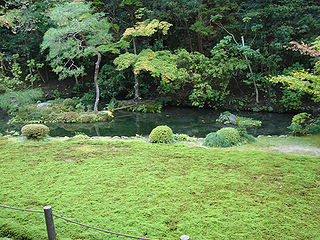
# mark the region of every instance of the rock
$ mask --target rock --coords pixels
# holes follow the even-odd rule
[[[235,124],[237,120],[236,116],[233,114],[232,113],[229,117],[229,121],[233,124]]]
[[[264,135],[258,135],[257,138],[265,137],[264,136]]]
[[[37,106],[37,108],[52,108],[52,104],[50,103],[38,103]]]
[[[113,136],[112,139],[120,139],[120,137],[118,136]]]
[[[186,235],[184,235],[180,237],[180,240],[190,240],[190,237]]]

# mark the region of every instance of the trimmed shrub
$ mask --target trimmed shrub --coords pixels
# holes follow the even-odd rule
[[[28,124],[23,127],[22,127],[21,131],[23,136],[25,136],[29,139],[40,139],[49,134],[49,130],[50,131],[48,127],[42,124]]]
[[[167,126],[158,126],[152,130],[149,136],[150,142],[155,143],[171,143],[173,140],[173,132],[171,128]]]
[[[192,141],[192,138],[186,134],[174,134],[174,140],[181,142],[182,141]]]
[[[226,138],[219,134],[215,132],[211,132],[213,133],[209,133],[204,140],[203,145],[211,147],[230,147],[231,145],[231,144]]]
[[[234,128],[228,127],[224,128],[223,128],[217,131],[217,134],[219,134],[223,136],[226,139],[233,145],[235,145],[239,144],[241,140],[240,139],[240,135],[238,131]]]

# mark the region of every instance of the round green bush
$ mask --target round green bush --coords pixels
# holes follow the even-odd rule
[[[209,133],[204,140],[203,145],[211,147],[230,147],[231,145],[231,144],[226,138],[219,134],[215,132],[211,132],[213,133]]]
[[[48,127],[42,124],[29,124],[22,127],[21,131],[22,135],[27,137],[29,139],[40,139],[49,134],[49,130],[50,131]]]
[[[232,145],[236,145],[240,143],[240,141],[241,141],[239,132],[234,128],[228,127],[224,128],[223,128],[217,131],[217,134],[219,134],[229,141]]]
[[[152,130],[149,136],[150,142],[155,143],[171,143],[173,140],[173,132],[171,128],[167,126],[158,126]]]

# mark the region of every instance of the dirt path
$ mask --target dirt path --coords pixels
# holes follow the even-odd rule
[[[272,150],[274,150],[285,153],[304,153],[309,154],[316,155],[320,156],[320,148],[309,146],[291,145],[281,145],[283,146],[276,147],[272,147]]]

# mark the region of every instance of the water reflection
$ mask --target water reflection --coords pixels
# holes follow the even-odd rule
[[[219,116],[220,112],[206,109],[178,108],[167,108],[162,111],[162,113],[156,114],[121,112],[116,112],[114,121],[101,123],[85,124],[68,124],[64,123],[52,124],[47,124],[50,128],[50,136],[74,136],[78,131],[86,134],[89,136],[123,136],[148,135],[153,128],[159,125],[167,125],[171,127],[175,133],[184,133],[190,136],[203,137],[210,132],[219,130],[223,126],[215,121]],[[249,132],[254,135],[279,135],[289,133],[287,128],[290,124],[293,114],[264,113],[238,112],[236,114],[241,116],[250,117],[262,121],[262,127],[254,129],[250,129]],[[4,134],[6,130],[12,130],[19,131],[24,124],[9,125],[5,123],[8,121],[8,116],[3,113],[0,113],[0,132]]]

